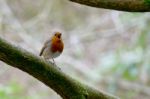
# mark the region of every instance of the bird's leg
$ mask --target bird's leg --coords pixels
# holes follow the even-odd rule
[[[47,62],[51,63],[50,59],[49,58],[45,58],[46,61],[47,59]],[[52,60],[53,61],[52,64],[56,65],[53,57]]]
[[[57,66],[54,60],[54,58],[52,58],[53,62],[53,64]]]
[[[56,64],[54,60],[54,58],[52,58],[53,62],[53,63],[55,66],[56,67],[60,70],[62,69],[60,68],[56,65]]]

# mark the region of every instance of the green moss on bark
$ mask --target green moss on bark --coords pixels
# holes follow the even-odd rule
[[[150,5],[149,7],[150,1],[150,0],[70,0],[70,1],[86,5],[98,8],[112,9],[115,10],[123,11],[136,12],[149,12],[150,10]]]
[[[6,63],[11,66],[15,67],[27,73],[36,78],[40,81],[44,83],[46,85],[51,88],[56,92],[64,99],[117,99],[117,98],[103,92],[98,91],[83,84],[75,80],[64,73],[55,67],[51,62],[47,62],[43,60],[43,59],[24,50],[16,47],[10,44],[4,40],[0,38],[0,60]]]
[[[144,0],[146,5],[150,6],[150,0]]]

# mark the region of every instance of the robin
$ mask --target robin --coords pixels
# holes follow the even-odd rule
[[[55,58],[59,56],[62,52],[64,47],[64,44],[61,37],[61,33],[59,32],[55,32],[53,36],[48,40],[47,40],[41,50],[40,54],[39,55],[44,57],[45,60],[52,59],[54,64],[56,65],[54,59]]]

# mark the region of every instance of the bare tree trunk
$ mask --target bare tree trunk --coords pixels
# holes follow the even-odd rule
[[[123,11],[136,12],[149,12],[150,10],[150,0],[70,0],[70,1],[86,5],[94,7],[101,8],[111,9]]]

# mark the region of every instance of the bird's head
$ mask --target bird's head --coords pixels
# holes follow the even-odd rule
[[[59,32],[55,32],[54,35],[55,37],[61,39],[61,35],[63,35]]]

